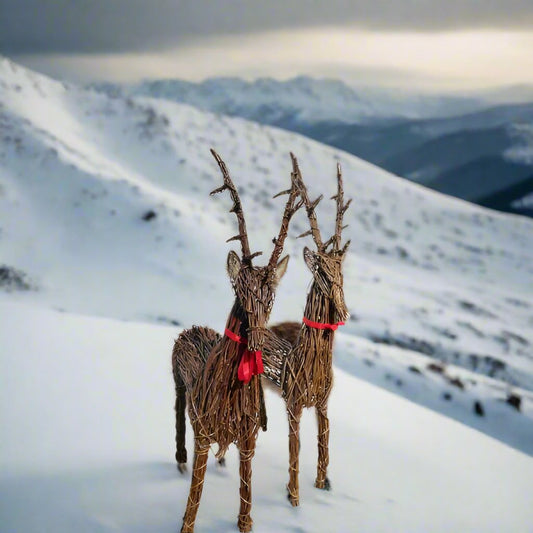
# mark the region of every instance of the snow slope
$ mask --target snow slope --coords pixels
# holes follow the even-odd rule
[[[223,241],[235,234],[235,217],[227,213],[231,201],[226,197],[209,198],[208,193],[222,182],[208,148],[215,147],[226,160],[243,198],[252,249],[269,251],[281,217],[282,201],[270,198],[289,183],[289,150],[297,155],[312,195],[334,193],[336,161],[340,161],[344,170],[346,195],[355,199],[346,216],[346,238],[353,240],[345,267],[345,294],[352,317],[338,340],[346,346],[338,365],[379,385],[468,424],[527,453],[533,453],[533,360],[533,221],[499,214],[428,191],[356,158],[297,135],[242,120],[202,112],[188,106],[146,98],[121,98],[62,84],[1,59],[0,64],[0,269],[0,300],[24,302],[73,313],[155,324],[174,324],[176,329],[202,323],[222,330],[232,293],[223,266],[230,246]],[[311,243],[293,238],[308,228],[303,212],[296,215],[285,250],[293,256],[286,278],[278,292],[272,320],[300,318],[310,277],[301,257],[302,247]],[[324,199],[317,214],[325,235],[333,229],[333,202]],[[520,412],[503,402],[513,394],[521,398]],[[430,370],[435,359],[445,363],[441,372]],[[483,414],[472,418],[477,402],[482,404]]]
[[[180,476],[173,461],[173,391],[169,354],[176,328],[73,315],[5,301],[0,302],[2,363],[8,371],[1,374],[0,415],[3,432],[0,462],[0,531],[7,533],[51,531],[55,533],[88,532],[141,533],[175,531],[180,526],[190,482],[189,474]],[[257,533],[380,532],[417,533],[461,531],[529,533],[533,520],[533,464],[531,458],[463,425],[400,398],[337,369],[335,386],[330,402],[332,492],[314,490],[315,450],[315,419],[309,411],[303,415],[301,466],[301,507],[292,509],[285,497],[288,456],[286,438],[287,428],[282,401],[268,391],[269,431],[260,434],[253,466],[254,529]],[[210,457],[196,532],[234,532],[238,507],[238,469],[235,451],[232,447],[224,471]],[[341,359],[346,357],[342,343],[337,350]]]

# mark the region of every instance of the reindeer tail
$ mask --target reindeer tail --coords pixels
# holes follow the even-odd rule
[[[207,359],[214,346],[220,341],[220,335],[210,328],[194,326],[181,332],[174,344],[172,355],[172,367],[175,385],[176,397],[175,409],[176,415],[176,459],[180,472],[184,472],[187,459],[187,454],[185,444],[186,423],[185,416],[187,394],[191,392],[197,379],[201,375]]]

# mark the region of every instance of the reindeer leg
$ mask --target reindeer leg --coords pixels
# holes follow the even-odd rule
[[[194,462],[190,490],[185,513],[183,519],[181,533],[193,533],[197,513],[202,493],[208,455],[209,445],[206,441],[199,441],[195,439],[195,447]]]
[[[250,515],[252,506],[252,489],[251,484],[252,466],[251,462],[255,452],[255,439],[249,438],[239,443],[240,459],[240,510],[238,520],[239,532],[249,532],[252,528],[253,521]]]
[[[292,506],[299,506],[299,485],[298,481],[299,467],[299,453],[300,447],[299,428],[302,411],[302,406],[294,406],[291,408],[287,408],[289,423],[289,482],[287,486],[288,498]]]
[[[185,387],[183,384],[176,384],[176,399],[175,403],[176,425],[176,452],[175,456],[178,466],[178,470],[182,473],[186,472],[187,452],[185,445],[186,424],[185,415],[186,404]]]
[[[327,469],[329,462],[329,420],[327,416],[327,406],[317,407],[316,412],[318,424],[318,452],[317,475],[315,483],[315,487],[321,489],[330,490],[330,482],[327,476]]]

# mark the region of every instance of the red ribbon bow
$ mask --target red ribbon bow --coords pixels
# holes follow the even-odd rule
[[[303,317],[303,321],[306,325],[316,329],[325,330],[330,330],[334,331],[338,329],[339,326],[346,325],[344,324],[346,323],[341,321],[334,324],[322,323],[314,322],[310,320],[305,317]]]
[[[250,381],[253,375],[258,375],[263,373],[264,369],[261,351],[251,351],[246,348],[247,344],[247,340],[241,337],[228,329],[225,329],[225,335],[232,340],[240,344],[239,351],[241,358],[238,369],[238,379],[246,383]]]

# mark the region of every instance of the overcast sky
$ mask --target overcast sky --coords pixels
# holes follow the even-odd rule
[[[356,79],[360,77],[380,83],[451,87],[495,85],[509,83],[533,83],[533,0],[166,0],[0,0],[0,52],[35,68],[60,77],[84,80],[96,78],[133,79],[148,77],[178,77],[200,79],[213,75],[240,75],[248,78],[263,75],[286,77],[303,73]]]

